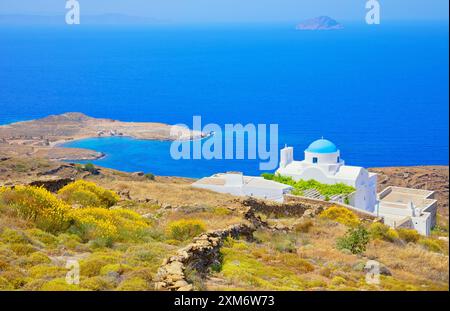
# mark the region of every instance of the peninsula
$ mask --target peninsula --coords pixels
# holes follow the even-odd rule
[[[70,148],[65,148],[60,146],[62,143],[75,140],[97,137],[122,136],[127,137],[132,137],[137,139],[158,140],[190,139],[204,137],[204,134],[161,123],[125,122],[109,119],[92,118],[81,113],[72,112],[59,115],[53,115],[40,119],[9,124],[0,126],[0,156],[33,156],[55,160],[93,160],[103,157],[102,153],[84,149]],[[173,128],[178,135],[170,135]]]

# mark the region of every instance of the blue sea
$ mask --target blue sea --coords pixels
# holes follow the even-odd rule
[[[76,27],[0,27],[0,124],[37,118],[72,111],[82,112],[90,116],[133,121],[149,121],[192,125],[193,115],[202,116],[203,123],[232,124],[279,124],[279,146],[294,145],[296,158],[300,159],[309,143],[323,136],[336,144],[347,164],[369,167],[415,165],[448,165],[449,161],[449,75],[448,24],[416,24],[384,23],[378,27],[361,24],[348,25],[341,31],[309,32],[295,31],[291,25],[242,25],[131,27],[86,26]],[[243,171],[248,174],[260,175],[257,161],[245,160],[172,160],[169,153],[170,143],[117,137],[71,142],[69,146],[90,148],[106,153],[106,158],[94,162],[99,165],[127,171],[143,171],[161,175],[199,177],[222,171]]]

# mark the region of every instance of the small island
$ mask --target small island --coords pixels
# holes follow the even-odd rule
[[[297,25],[296,28],[298,30],[340,30],[344,28],[342,24],[339,23],[335,20],[327,16],[321,16],[315,18],[309,19]]]

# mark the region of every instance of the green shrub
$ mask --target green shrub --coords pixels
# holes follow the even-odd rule
[[[335,221],[341,223],[345,225],[354,227],[360,224],[360,221],[357,215],[348,209],[343,207],[336,206],[332,206],[320,213],[320,218],[323,218]]]
[[[170,223],[167,228],[167,236],[171,239],[175,239],[180,241],[184,241],[191,238],[195,237],[201,233],[206,231],[206,226],[204,222],[200,220],[196,219],[184,219],[176,221]]]
[[[148,173],[144,175],[147,179],[152,181],[156,179],[155,178],[154,174],[150,173]]]
[[[319,182],[315,180],[307,180],[309,181],[302,180],[296,181],[289,177],[276,174],[265,173],[261,176],[268,180],[271,180],[289,185],[293,187],[294,189],[293,193],[297,195],[302,195],[305,190],[311,189],[315,189],[321,194],[328,198],[328,199],[334,195],[347,194],[347,195],[353,193],[356,189],[350,186],[343,183],[329,184],[324,184]]]
[[[0,235],[0,241],[1,241],[5,243],[15,243],[20,244],[20,243],[24,244],[29,243],[29,239],[22,233],[12,229],[6,228],[4,228]]]
[[[415,230],[411,229],[407,229],[399,228],[397,231],[400,238],[406,242],[410,242],[415,243],[420,239],[420,234]]]
[[[37,228],[33,228],[25,231],[27,235],[36,240],[42,243],[47,247],[56,246],[58,242],[58,238],[54,235],[41,230]]]
[[[80,262],[80,272],[82,276],[92,277],[96,276],[100,274],[101,269],[110,264],[115,264],[119,262],[120,258],[112,254],[107,254],[95,253],[88,258]]]
[[[100,174],[99,173],[99,172],[95,166],[91,163],[88,163],[83,166],[83,170],[88,172],[94,175]]]
[[[369,234],[367,230],[361,226],[357,226],[359,227],[349,229],[344,237],[339,238],[337,241],[337,248],[341,250],[346,249],[350,251],[354,254],[359,254],[364,252],[369,241]]]
[[[78,285],[74,284],[70,284],[64,279],[66,278],[58,278],[47,282],[43,284],[41,288],[39,289],[42,291],[79,291],[84,290]]]

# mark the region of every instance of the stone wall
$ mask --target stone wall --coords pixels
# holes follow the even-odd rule
[[[192,243],[177,251],[177,254],[164,260],[163,264],[159,269],[156,277],[155,290],[192,291],[194,288],[187,278],[185,272],[187,268],[195,270],[203,276],[207,274],[209,267],[215,264],[220,264],[220,249],[227,237],[237,238],[242,237],[253,240],[253,233],[256,229],[254,225],[238,224],[223,230],[218,230],[211,232],[205,233],[195,238]]]
[[[31,186],[42,187],[46,189],[51,192],[55,193],[70,183],[74,182],[74,179],[70,178],[60,178],[56,179],[42,180],[37,180],[30,183],[29,185]]]
[[[309,198],[299,196],[289,195],[285,195],[285,205],[289,206],[292,205],[297,205],[307,207],[314,209],[319,209],[323,210],[328,208],[332,206],[338,206],[346,208],[350,210],[356,214],[360,218],[364,220],[370,220],[372,221],[378,218],[375,214],[362,210],[356,208],[352,206],[340,203],[334,202],[330,202]],[[286,209],[283,205],[281,209]],[[296,214],[289,214],[294,216]]]

